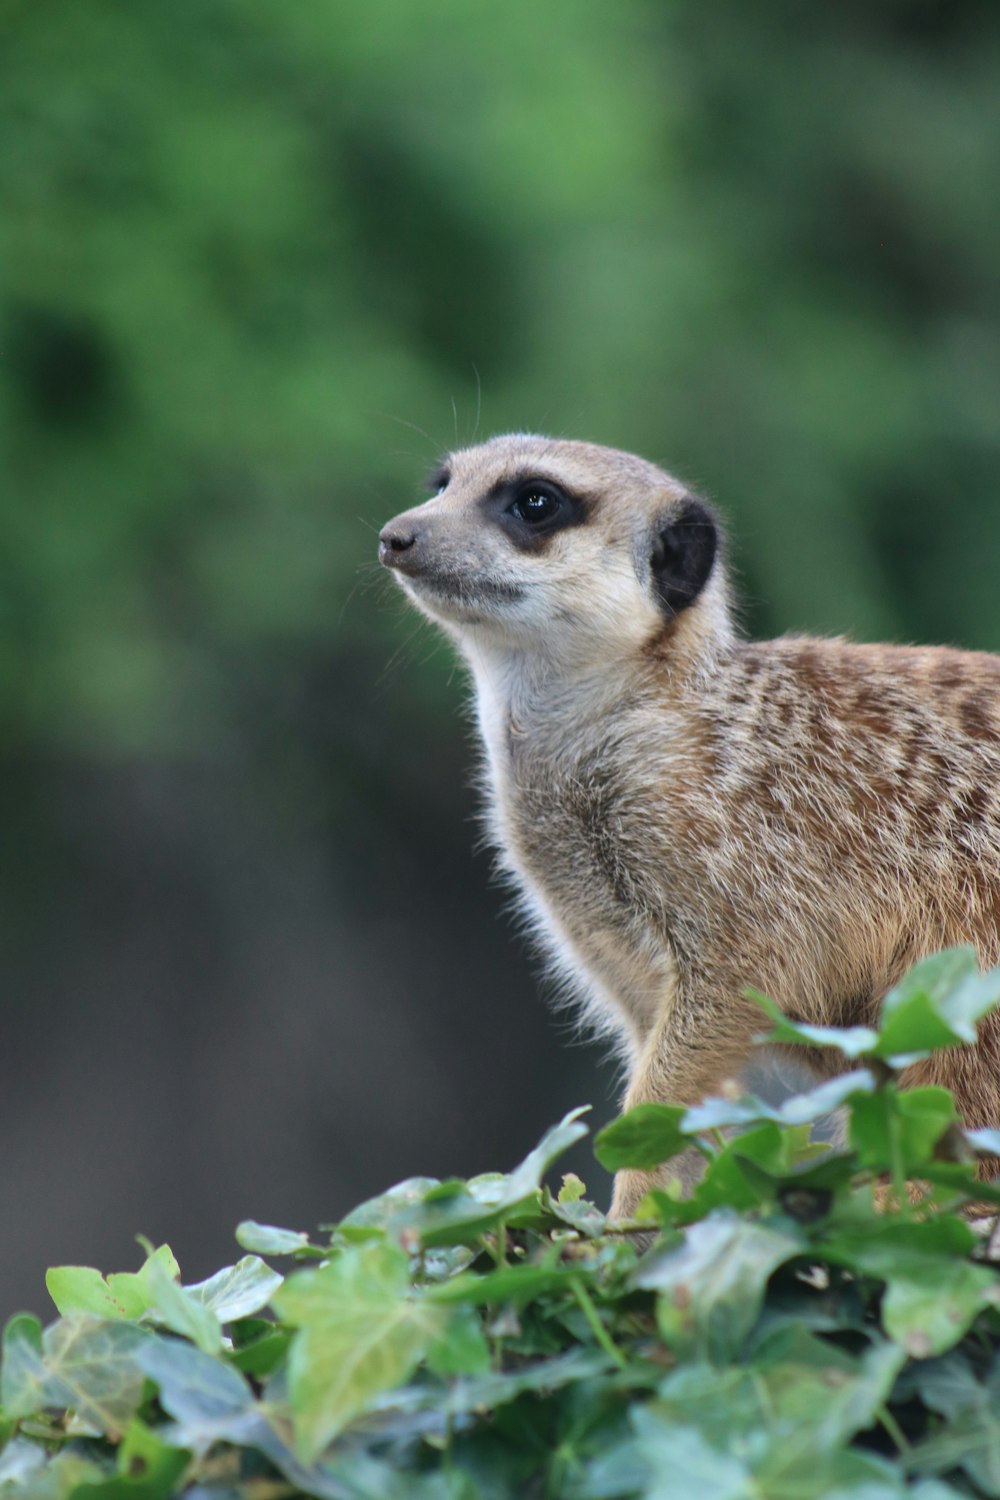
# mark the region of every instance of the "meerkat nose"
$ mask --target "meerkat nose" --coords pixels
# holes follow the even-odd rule
[[[398,566],[400,556],[410,550],[417,540],[417,528],[411,524],[394,520],[385,526],[379,535],[379,561],[384,565],[390,567]]]

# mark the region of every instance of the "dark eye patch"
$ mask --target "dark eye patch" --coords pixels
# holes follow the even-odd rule
[[[451,472],[446,464],[440,464],[433,469],[425,481],[425,488],[430,494],[435,495],[448,486],[451,480]]]
[[[564,486],[542,476],[527,474],[520,478],[503,482],[494,487],[485,498],[487,511],[514,544],[524,551],[541,551],[555,533],[569,526],[581,524],[587,519],[587,504]]]

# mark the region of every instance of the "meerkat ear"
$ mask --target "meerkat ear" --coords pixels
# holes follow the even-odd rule
[[[671,614],[677,614],[695,601],[710,576],[718,549],[718,529],[710,510],[694,496],[687,497],[658,524],[654,532],[650,562],[654,589],[660,603]]]

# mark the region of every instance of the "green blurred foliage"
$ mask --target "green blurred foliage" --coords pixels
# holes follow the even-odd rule
[[[1000,555],[1000,341],[997,268],[1000,263],[1000,10],[988,0],[853,0],[835,7],[650,0],[490,6],[396,0],[275,5],[264,0],[12,0],[0,25],[0,440],[3,456],[0,703],[9,744],[105,752],[200,750],[224,740],[282,680],[296,652],[339,653],[378,669],[402,634],[399,614],[350,593],[372,562],[375,526],[411,500],[439,449],[505,427],[548,430],[642,450],[715,496],[729,515],[750,625],[1000,645],[994,576]],[[420,677],[433,709],[446,674],[436,667]]]
[[[6,0],[0,7],[0,984],[4,999],[0,1303],[13,1310],[36,1287],[41,1259],[118,1264],[134,1227],[169,1234],[190,1267],[218,1265],[232,1220],[249,1211],[310,1224],[423,1165],[460,1173],[506,1154],[593,1086],[596,1063],[545,1024],[526,965],[471,854],[469,754],[453,711],[463,689],[447,649],[413,615],[373,561],[377,527],[420,495],[422,478],[445,448],[515,426],[614,443],[666,463],[726,511],[748,628],[759,634],[797,628],[998,648],[1000,321],[1000,9],[995,0],[845,0],[833,7],[774,0],[562,0],[492,6],[408,0]],[[247,1079],[267,1080],[267,1108],[247,1113]]]

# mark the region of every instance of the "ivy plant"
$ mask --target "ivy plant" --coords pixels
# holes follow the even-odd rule
[[[104,1276],[93,1267],[55,1267],[45,1281],[58,1316],[47,1325],[24,1313],[6,1325],[0,1381],[0,1494],[43,1500],[273,1500],[504,1500],[852,1500],[1000,1495],[1000,1275],[991,1255],[992,1214],[1000,1207],[1000,1188],[977,1177],[977,1158],[1000,1154],[1000,1129],[966,1129],[946,1088],[901,1088],[901,1070],[933,1050],[972,1044],[979,1021],[1000,1002],[1000,971],[981,975],[971,950],[953,950],[922,962],[884,1000],[878,1029],[798,1026],[759,996],[767,1039],[837,1050],[847,1059],[841,1076],[775,1107],[755,1097],[709,1099],[693,1108],[647,1103],[598,1133],[595,1154],[608,1169],[666,1167],[667,1186],[651,1191],[631,1224],[609,1223],[573,1173],[556,1182],[560,1157],[588,1130],[579,1109],[557,1124],[515,1170],[461,1180],[409,1179],[317,1235],[245,1221],[235,1235],[244,1255],[206,1281],[186,1285],[169,1247],[148,1245],[140,1270]],[[669,1182],[669,1162],[693,1146],[705,1156],[704,1178],[688,1197]],[[833,1144],[812,1139],[815,1123],[838,1109],[844,1123]]]

